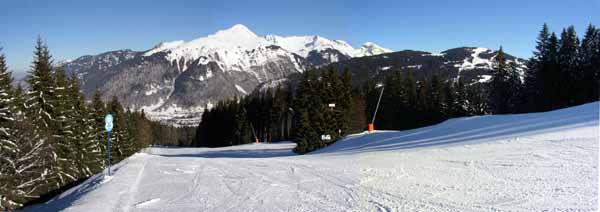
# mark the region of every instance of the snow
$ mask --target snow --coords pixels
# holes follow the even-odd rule
[[[452,119],[437,125],[405,131],[380,131],[352,135],[326,148],[310,154],[299,156],[291,153],[294,143],[251,144],[221,148],[149,148],[113,166],[114,179],[100,185],[103,177],[100,173],[47,203],[28,207],[26,211],[284,211],[597,211],[598,187],[599,102],[550,112],[512,115],[478,116]]]
[[[439,57],[443,57],[447,54],[443,53],[426,53],[428,54],[423,54],[420,56],[430,56]]]
[[[484,53],[488,53],[492,51],[491,50],[486,48],[479,47],[472,49],[472,53],[470,57],[465,58],[462,64],[458,64],[455,66],[459,67],[459,71],[465,70],[469,70],[474,69],[478,66],[482,66],[483,65],[490,68],[492,67],[492,61],[490,60],[479,57],[480,54],[486,52]]]
[[[151,84],[149,89],[146,90],[144,94],[147,96],[157,93],[158,91],[162,89],[163,88],[159,85]]]
[[[477,81],[480,83],[485,83],[490,81],[492,77],[492,75],[478,75],[480,76],[477,76],[481,78]]]
[[[245,95],[249,94],[240,86],[236,84],[235,86],[238,91]]]
[[[214,34],[199,38],[188,42],[182,41],[164,42],[147,51],[143,56],[149,56],[161,52],[165,52],[169,61],[176,62],[179,66],[179,61],[183,60],[184,68],[179,71],[185,71],[188,63],[197,60],[202,64],[214,61],[227,70],[234,70],[241,71],[248,70],[249,67],[263,64],[268,61],[281,57],[286,57],[292,59],[292,53],[306,58],[311,51],[323,51],[329,49],[335,49],[347,56],[354,57],[368,56],[391,52],[391,50],[382,47],[370,42],[363,44],[361,48],[356,49],[344,41],[340,40],[331,40],[317,35],[311,36],[291,36],[285,37],[274,35],[258,36],[244,25],[238,24],[228,29],[218,31]],[[265,49],[273,45],[283,48],[274,51]],[[294,64],[298,71],[302,71],[299,64]]]
[[[280,78],[282,79],[272,80],[267,82],[259,88],[261,92],[266,92],[268,88],[275,89],[280,86],[285,86],[284,83],[288,82],[288,79],[286,78]]]
[[[388,70],[391,68],[392,68],[392,66],[383,66],[385,67],[380,67],[379,70],[385,70],[383,71]]]
[[[388,53],[392,52],[392,50],[384,48],[374,43],[370,42],[365,42],[359,49],[355,50],[353,57],[357,57],[370,56],[377,55],[381,54]]]

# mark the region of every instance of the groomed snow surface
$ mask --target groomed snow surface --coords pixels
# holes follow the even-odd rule
[[[598,185],[599,102],[576,107],[544,113],[468,117],[449,120],[438,125],[407,131],[389,131],[349,136],[329,147],[308,155],[298,156],[291,153],[294,143],[254,144],[222,148],[150,148],[127,159],[113,167],[114,177],[106,181],[101,173],[46,203],[30,207],[26,211],[292,211],[597,211]]]

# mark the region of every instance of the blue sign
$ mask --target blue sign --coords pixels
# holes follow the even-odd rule
[[[111,132],[113,127],[113,116],[111,114],[107,114],[105,117],[105,128],[107,132]]]

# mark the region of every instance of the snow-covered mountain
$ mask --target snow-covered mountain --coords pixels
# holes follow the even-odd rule
[[[332,40],[319,36],[292,36],[286,37],[274,35],[259,36],[243,25],[238,24],[210,35],[189,41],[181,41],[163,42],[146,51],[139,52],[128,50],[121,50],[85,56],[61,64],[66,71],[76,73],[81,78],[83,91],[88,95],[96,89],[100,89],[106,99],[113,95],[117,96],[125,106],[135,110],[143,110],[154,120],[166,120],[178,125],[194,125],[199,122],[200,112],[220,100],[246,95],[254,90],[261,83],[284,79],[291,74],[302,72],[310,67],[317,67],[356,57],[362,57],[392,52],[368,41],[358,49],[341,40]]]
[[[253,66],[261,65],[278,56],[285,56],[292,57],[294,54],[303,58],[307,58],[312,53],[317,53],[333,50],[342,55],[349,58],[356,57],[369,56],[391,52],[392,51],[381,47],[373,43],[367,42],[361,47],[356,49],[344,41],[340,40],[332,40],[319,36],[296,36],[284,37],[275,35],[259,36],[243,25],[238,24],[228,29],[219,31],[214,34],[187,42],[183,41],[175,41],[162,43],[144,53],[143,56],[150,56],[161,52],[165,53],[168,60],[177,64],[182,63],[184,67],[178,67],[183,71],[187,70],[187,65],[193,61],[199,60],[200,64],[205,64],[211,61],[215,61],[226,70],[243,71],[248,70]],[[275,46],[279,48],[269,48]]]
[[[294,155],[291,150],[296,144],[286,142],[266,144],[251,144],[220,148],[149,148],[128,158],[113,166],[113,177],[106,177],[101,173],[66,191],[47,202],[28,207],[24,211],[199,211],[598,211],[598,194],[599,102],[547,112],[525,114],[480,116],[451,119],[437,125],[405,131],[389,131],[351,135],[327,147],[307,155]]]
[[[477,47],[460,47],[443,51],[440,53],[433,53],[421,51],[405,50],[368,57],[359,57],[331,64],[339,68],[347,68],[353,73],[353,79],[360,82],[375,78],[382,78],[395,71],[405,72],[411,70],[414,76],[418,79],[435,75],[441,76],[444,80],[456,80],[460,79],[467,84],[483,83],[488,82],[491,78],[494,66],[495,58],[497,51],[492,49]],[[521,71],[522,76],[525,69],[525,60],[506,54],[507,62],[516,64],[517,70]]]

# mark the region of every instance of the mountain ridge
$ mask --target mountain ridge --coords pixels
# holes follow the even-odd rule
[[[282,80],[293,74],[298,74],[310,68],[317,68],[332,64],[350,64],[354,61],[373,60],[383,64],[396,62],[387,60],[381,61],[377,59],[393,56],[397,53],[371,42],[366,42],[361,47],[355,48],[342,40],[331,40],[317,35],[309,36],[284,36],[271,35],[259,36],[243,25],[239,24],[227,29],[220,30],[213,34],[188,41],[178,41],[162,42],[145,51],[135,51],[127,49],[111,51],[95,55],[86,55],[60,65],[69,73],[74,73],[80,78],[83,92],[89,97],[96,88],[101,91],[106,101],[112,96],[118,97],[124,106],[137,111],[143,110],[151,119],[162,121],[178,126],[192,126],[200,123],[200,116],[203,111],[219,101],[247,95],[266,82]],[[487,49],[473,48],[479,51],[474,58],[472,53],[465,52],[473,49],[462,50],[459,54],[452,52],[444,54],[442,63],[448,58],[461,62],[461,66],[469,62],[463,69],[491,68],[488,55],[494,52]],[[431,53],[421,51],[419,57],[440,57]],[[401,61],[412,58],[402,56],[391,60]],[[365,78],[363,73],[356,73],[354,77]],[[374,67],[384,72],[385,67]],[[437,63],[441,60],[423,60]],[[484,61],[479,56],[480,54],[486,56]],[[416,67],[424,64],[410,64]]]

